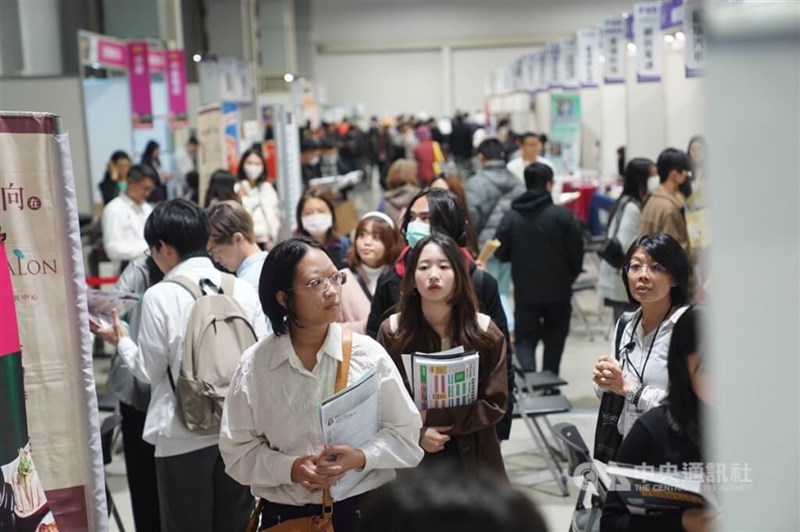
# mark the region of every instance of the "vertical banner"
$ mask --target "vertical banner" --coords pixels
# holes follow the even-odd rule
[[[662,4],[661,11],[661,19],[660,26],[662,30],[666,30],[683,25],[684,18],[684,4],[683,0],[667,0]]]
[[[167,76],[168,98],[168,118],[171,128],[188,127],[186,83],[186,76],[184,56],[184,50],[169,50],[167,53]]]
[[[15,531],[100,531],[107,530],[104,476],[87,307],[85,279],[74,182],[67,134],[58,134],[58,117],[39,113],[1,113],[0,118],[0,228],[6,235],[4,245],[0,245],[0,428],[0,529]]]
[[[600,52],[600,31],[596,28],[580,28],[577,33],[577,52],[576,57],[578,80],[582,88],[593,88],[598,87],[600,80],[599,56]]]
[[[566,89],[577,89],[579,85],[576,68],[576,38],[571,38],[560,41],[560,57],[561,65],[560,69],[562,86]]]
[[[133,125],[134,129],[149,129],[153,127],[153,118],[151,96],[151,83],[149,66],[148,45],[146,41],[130,41],[128,45],[129,79]]]
[[[620,17],[605,19],[603,24],[602,41],[602,46],[605,59],[604,80],[604,84],[624,83],[625,79],[625,58],[626,42],[625,33],[626,23],[624,18]]]
[[[660,81],[661,77],[663,57],[663,42],[660,29],[660,12],[661,6],[660,2],[647,2],[634,4],[634,42],[636,46],[636,70],[638,83]]]
[[[539,81],[538,76],[539,72],[538,65],[538,53],[534,53],[527,56],[527,64],[529,80],[529,90],[532,92],[536,92],[539,87]]]
[[[166,54],[165,50],[156,48],[148,47],[148,67],[151,74],[155,72],[158,73],[164,73],[166,70]]]
[[[538,91],[548,91],[550,84],[549,77],[550,71],[548,68],[549,63],[548,59],[549,55],[549,50],[547,46],[537,53],[538,59]]]
[[[224,157],[225,163],[224,168],[226,168],[235,175],[237,170],[239,155],[239,114],[237,104],[233,102],[223,102],[221,108],[224,139]]]
[[[686,77],[697,77],[703,74],[705,63],[705,41],[704,8],[702,2],[694,1],[688,1],[684,7],[685,60]]]
[[[550,88],[561,88],[562,86],[560,51],[560,44],[556,42],[554,43],[549,43],[547,47],[547,66],[548,84]]]
[[[198,114],[198,139],[199,143],[198,172],[199,205],[205,205],[205,198],[212,173],[217,170],[225,167],[225,157],[224,138],[221,108],[218,103],[200,108]]]
[[[575,93],[568,94],[551,94],[550,138],[550,150],[548,156],[555,166],[557,175],[566,175],[578,169],[580,163],[581,145],[581,104],[580,95]]]

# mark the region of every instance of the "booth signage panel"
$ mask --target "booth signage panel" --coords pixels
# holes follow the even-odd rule
[[[663,57],[663,40],[660,29],[660,2],[635,3],[634,10],[634,42],[636,46],[636,70],[638,83],[649,82],[657,82],[661,80]]]
[[[148,56],[148,45],[146,41],[130,41],[128,45],[129,73],[129,80],[133,126],[136,129],[151,129],[153,125],[153,116],[151,96],[151,83]]]
[[[187,99],[186,86],[186,76],[184,54],[184,50],[169,50],[166,55],[167,59],[168,112],[168,116],[171,127],[188,127]]]

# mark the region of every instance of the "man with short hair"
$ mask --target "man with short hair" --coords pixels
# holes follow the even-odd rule
[[[554,205],[552,200],[553,170],[543,163],[534,163],[525,168],[527,191],[512,202],[512,209],[505,214],[494,236],[503,243],[495,255],[500,261],[511,261],[515,298],[515,336],[516,352],[525,371],[536,371],[535,349],[541,339],[544,345],[543,369],[558,375],[562,354],[570,326],[572,286],[582,269],[583,255],[583,235],[580,223],[574,214],[561,206]]]
[[[526,132],[519,137],[519,156],[511,160],[507,165],[507,169],[518,178],[521,183],[525,183],[524,171],[527,166],[536,162],[544,164],[554,169],[552,162],[541,156],[542,144],[539,136],[532,132]]]
[[[690,245],[684,211],[686,200],[680,190],[687,180],[689,171],[689,159],[685,152],[672,148],[667,148],[660,153],[656,164],[659,176],[660,184],[651,194],[644,206],[641,217],[640,228],[641,235],[664,232],[672,236],[679,242],[690,257]]]
[[[139,165],[133,165],[130,170],[127,180],[127,188],[104,207],[102,218],[103,240],[104,250],[109,259],[117,264],[126,263],[144,255],[147,248],[144,233],[145,222],[154,208],[146,201],[148,196],[156,187],[157,180],[150,168]]]
[[[255,238],[252,218],[245,208],[239,203],[231,200],[215,204],[207,209],[210,231],[207,247],[210,258],[228,271],[234,272],[237,277],[245,280],[258,290],[262,267],[267,255],[267,251],[262,251],[255,242]]]
[[[152,393],[142,438],[155,446],[155,458],[162,531],[244,531],[252,504],[249,489],[233,481],[226,473],[218,448],[219,433],[204,435],[190,431],[179,417],[175,393],[170,381],[177,382],[181,370],[185,336],[195,299],[187,289],[170,281],[180,276],[199,284],[206,279],[217,287],[221,287],[223,274],[214,267],[206,252],[209,235],[209,225],[205,211],[182,198],[159,203],[146,222],[144,234],[149,253],[160,270],[165,273],[164,279],[146,291],[142,301],[142,314],[137,345],[123,333],[118,346],[119,352],[136,377],[151,386]],[[232,297],[238,302],[259,339],[266,333],[265,319],[256,292],[250,284],[241,279],[235,279]]]

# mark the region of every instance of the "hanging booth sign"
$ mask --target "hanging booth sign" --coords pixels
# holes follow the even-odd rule
[[[691,1],[686,3],[684,14],[685,54],[685,67],[686,77],[697,77],[702,76],[705,64],[705,40],[704,9],[703,2]]]
[[[128,45],[129,81],[133,127],[137,129],[151,129],[153,125],[153,117],[151,97],[151,83],[149,66],[148,45],[146,41],[130,41]]]
[[[554,43],[549,43],[547,49],[547,64],[548,86],[551,88],[561,88],[562,86],[560,51],[560,44],[556,42]]]
[[[663,41],[660,30],[660,2],[647,2],[634,4],[634,42],[636,46],[636,70],[638,83],[649,82],[656,82],[661,80],[663,53]]]
[[[609,84],[620,83],[624,83],[625,79],[625,52],[626,48],[625,31],[625,19],[620,17],[605,19],[603,24],[602,41],[603,51],[605,58],[604,83]]]
[[[600,81],[600,64],[599,59],[600,49],[600,37],[598,28],[580,28],[577,33],[577,50],[576,59],[578,80],[582,88],[594,88],[598,86]]]
[[[223,102],[221,108],[224,137],[224,146],[225,168],[235,175],[237,170],[239,155],[239,114],[236,102]]]
[[[128,69],[127,47],[125,43],[114,39],[100,36],[81,31],[79,37],[79,53],[82,64],[111,69],[124,71]]]
[[[549,90],[550,84],[550,76],[549,78],[550,70],[548,69],[549,61],[548,62],[549,52],[547,47],[546,47],[537,53],[538,63],[538,86],[537,91],[540,92]]]
[[[538,89],[539,84],[538,77],[538,57],[537,53],[532,53],[534,54],[529,54],[526,58],[526,64],[528,76],[529,89],[528,90],[535,93]]]
[[[164,73],[166,70],[166,54],[165,50],[156,48],[148,47],[148,65],[150,72]]]
[[[576,68],[576,38],[571,38],[560,41],[560,57],[561,65],[560,69],[562,86],[566,89],[573,89],[578,88],[579,84]]]
[[[168,99],[168,119],[171,127],[175,128],[188,126],[186,82],[186,77],[184,55],[184,50],[169,50],[166,54]]]
[[[68,135],[59,133],[58,117],[48,113],[0,113],[0,227],[6,239],[0,246],[0,458],[0,529],[8,531],[108,531],[102,454],[92,356],[79,221]]]
[[[669,0],[662,4],[661,11],[661,19],[660,26],[662,30],[665,30],[681,26],[684,20],[684,4],[683,0]]]

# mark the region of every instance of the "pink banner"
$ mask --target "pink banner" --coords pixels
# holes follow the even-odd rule
[[[151,84],[148,60],[148,45],[146,41],[129,41],[128,46],[129,74],[129,82],[131,98],[131,106],[133,121],[133,127],[137,129],[149,129],[153,127],[153,118],[151,98]]]
[[[166,72],[166,54],[165,50],[159,49],[148,49],[148,63],[150,72]]]
[[[114,68],[124,70],[128,70],[127,52],[125,44],[119,42],[98,38],[97,41],[97,63],[104,67]]]
[[[188,126],[186,86],[186,77],[184,51],[180,50],[169,50],[167,53],[167,75],[168,97],[168,114],[171,127],[184,127]]]

